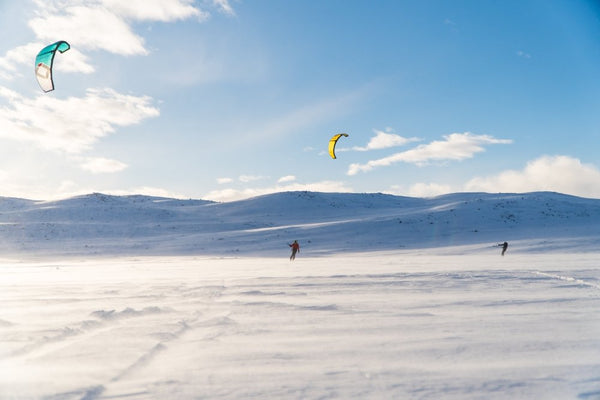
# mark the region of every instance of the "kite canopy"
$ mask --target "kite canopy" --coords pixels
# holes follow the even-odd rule
[[[337,134],[332,137],[329,142],[329,153],[332,159],[336,159],[335,151],[335,147],[336,145],[338,140],[341,136],[348,137],[349,135],[345,133],[340,133],[342,134]]]
[[[59,41],[45,47],[37,54],[35,62],[35,71],[36,77],[40,86],[44,92],[48,92],[54,90],[54,86],[52,74],[52,67],[56,51],[62,53],[70,49],[70,45],[65,41]]]

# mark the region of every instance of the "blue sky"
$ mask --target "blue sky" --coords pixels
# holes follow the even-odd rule
[[[214,0],[75,0],[0,1],[0,195],[48,200],[86,193],[143,194],[228,201],[277,191],[294,190],[377,192],[414,196],[430,196],[459,191],[519,192],[549,190],[589,197],[600,197],[600,4],[590,0],[463,1],[335,0],[312,1]],[[55,91],[43,94],[34,77],[34,55],[45,45],[65,39],[72,49],[55,57]],[[326,154],[329,137],[342,132],[350,134],[338,142],[336,161]]]

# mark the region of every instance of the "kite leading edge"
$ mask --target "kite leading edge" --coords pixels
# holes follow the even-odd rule
[[[349,135],[345,133],[340,133],[342,134],[337,134],[332,137],[329,142],[329,155],[330,155],[332,159],[336,159],[335,151],[335,147],[337,143],[338,140],[341,136],[348,137]]]

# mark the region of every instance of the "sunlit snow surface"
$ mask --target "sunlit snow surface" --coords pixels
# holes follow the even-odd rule
[[[128,399],[599,399],[600,391],[600,253],[520,253],[511,248],[503,258],[498,248],[471,253],[460,248],[365,253],[345,256],[311,257],[301,253],[295,262],[288,262],[286,253],[279,258],[225,258],[181,257],[113,258],[33,262],[0,260],[0,399]]]

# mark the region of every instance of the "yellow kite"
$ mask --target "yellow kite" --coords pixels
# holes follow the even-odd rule
[[[343,136],[348,137],[349,135],[345,133],[340,133],[342,134],[337,134],[332,137],[329,142],[329,153],[332,159],[336,159],[335,151],[335,147],[338,140],[341,136]]]

